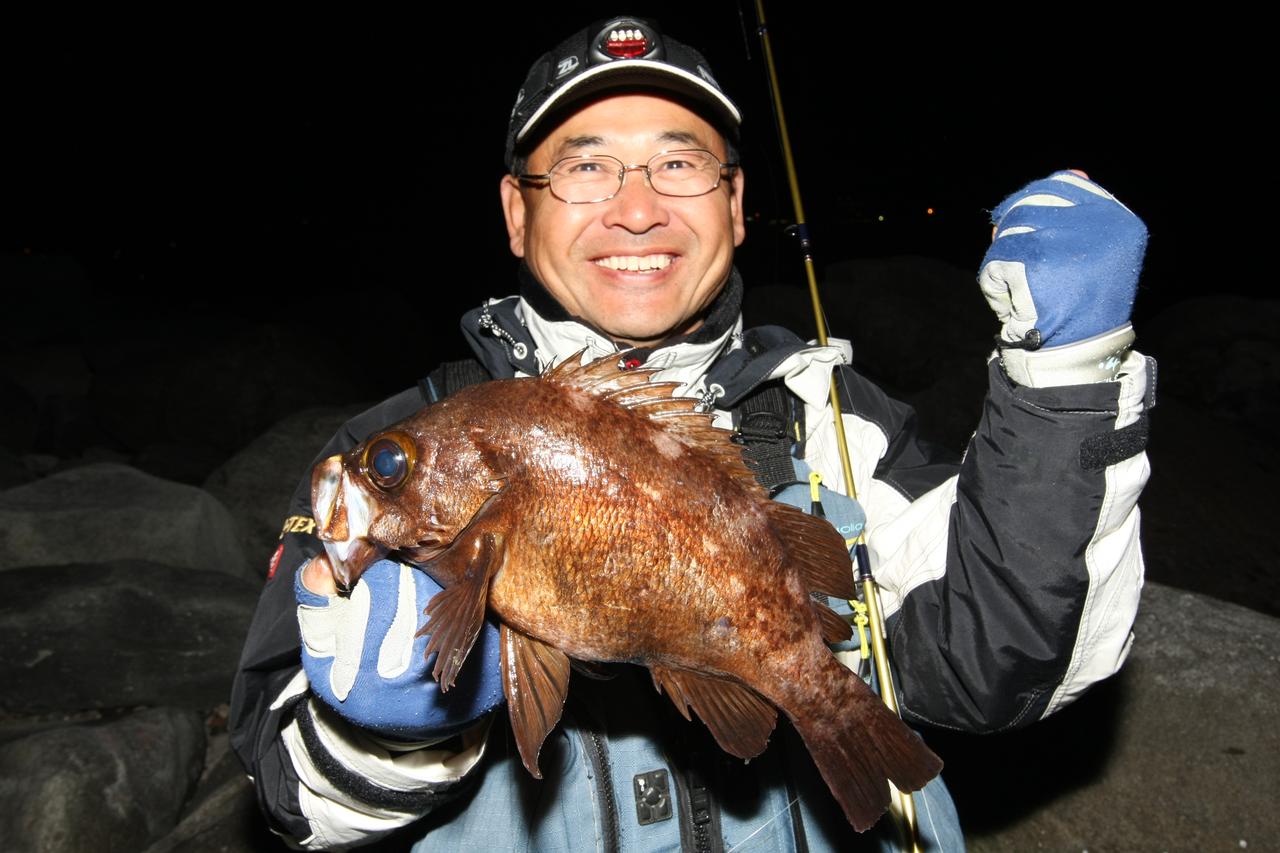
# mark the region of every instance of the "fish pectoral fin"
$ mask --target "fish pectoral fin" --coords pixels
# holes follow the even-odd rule
[[[682,715],[689,720],[688,708],[692,708],[709,729],[720,747],[730,754],[743,759],[753,758],[763,752],[776,723],[777,710],[753,690],[739,683],[688,671],[652,665],[650,669],[656,687],[666,692]]]
[[[523,763],[534,778],[542,779],[538,764],[538,756],[544,740],[560,719],[567,692],[570,672],[570,659],[561,651],[539,640],[530,637],[504,624],[501,628],[501,670],[511,724]]]
[[[483,623],[490,579],[503,562],[503,550],[499,534],[480,532],[458,543],[439,559],[438,564],[462,561],[462,565],[440,565],[441,576],[458,578],[457,582],[435,595],[424,610],[428,622],[414,636],[431,635],[424,654],[438,653],[432,674],[439,683],[441,692],[447,692],[455,683],[458,672],[475,642]]]
[[[827,520],[776,501],[771,501],[765,506],[770,525],[786,547],[789,558],[799,571],[808,591],[822,593],[846,600],[854,598],[856,594],[852,571],[852,562],[844,539]]]

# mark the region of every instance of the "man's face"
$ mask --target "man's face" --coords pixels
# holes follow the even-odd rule
[[[548,188],[522,188],[510,175],[503,179],[501,190],[512,250],[565,309],[622,342],[645,346],[697,328],[703,312],[728,280],[733,250],[745,237],[742,203],[743,179],[739,169],[711,193],[695,197],[660,196],[646,184],[642,171],[628,172],[623,188],[610,201],[569,205],[552,196]],[[656,95],[626,95],[606,98],[583,108],[550,133],[530,154],[527,172],[541,175],[564,156],[605,153],[627,164],[643,164],[660,151],[701,147],[726,160],[723,138],[709,123],[681,105]],[[649,270],[627,270],[633,257]]]

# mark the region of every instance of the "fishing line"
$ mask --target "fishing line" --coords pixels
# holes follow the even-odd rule
[[[781,810],[764,822],[754,831],[732,847],[725,853],[734,853],[737,851],[752,838],[763,830],[770,824],[777,819],[784,813],[788,812],[791,808],[799,799],[798,794]]]

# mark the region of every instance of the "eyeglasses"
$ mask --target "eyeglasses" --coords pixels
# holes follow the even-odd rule
[[[516,177],[523,182],[544,182],[557,199],[570,204],[586,204],[607,201],[621,191],[628,171],[643,171],[647,185],[662,196],[693,197],[709,193],[718,187],[725,170],[737,169],[738,163],[722,163],[712,152],[702,149],[683,149],[658,153],[645,164],[628,165],[612,156],[595,154],[571,156],[557,161],[546,174],[521,174]]]

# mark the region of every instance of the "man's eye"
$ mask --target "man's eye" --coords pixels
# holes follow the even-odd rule
[[[659,163],[658,169],[665,171],[673,171],[685,169],[694,169],[698,168],[698,164],[685,159],[673,159],[671,160],[665,160]]]
[[[566,165],[563,170],[566,174],[575,175],[589,175],[596,174],[608,171],[608,167],[606,163],[599,161],[588,160],[571,163]]]

